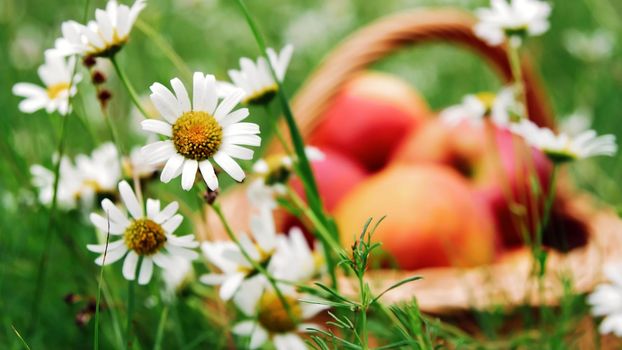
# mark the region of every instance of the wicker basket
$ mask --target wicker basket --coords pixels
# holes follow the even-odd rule
[[[544,293],[540,293],[535,283],[530,282],[531,257],[527,250],[520,251],[493,265],[475,268],[433,268],[416,271],[370,271],[372,287],[381,290],[400,279],[412,275],[423,275],[423,280],[403,286],[388,293],[383,297],[386,303],[409,300],[416,296],[422,311],[443,314],[471,309],[502,305],[508,308],[521,304],[539,305],[544,304],[554,305],[560,298],[562,291],[562,277],[571,278],[576,292],[589,292],[601,279],[601,267],[604,263],[622,260],[622,224],[615,214],[597,206],[589,196],[575,193],[565,185],[565,212],[585,224],[589,234],[588,244],[566,254],[552,253],[548,261],[547,274],[544,279]],[[332,52],[301,89],[293,101],[293,110],[303,136],[308,136],[320,122],[323,112],[344,85],[371,64],[403,47],[430,42],[444,42],[466,47],[483,56],[495,70],[503,81],[511,81],[511,71],[504,47],[490,47],[475,36],[472,31],[474,22],[471,16],[459,11],[444,9],[440,10],[420,10],[403,13],[382,19],[355,33]],[[551,113],[539,81],[526,60],[523,64],[529,113],[537,124],[553,127]],[[221,197],[223,209],[233,220],[234,230],[246,230],[250,210],[241,185]],[[224,239],[223,229],[209,209],[206,215],[203,236],[212,239]],[[342,278],[341,287],[354,293],[356,285],[346,278]],[[277,141],[271,145],[270,152],[281,151]]]

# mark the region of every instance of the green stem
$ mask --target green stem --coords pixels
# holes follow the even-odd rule
[[[328,230],[316,215],[305,203],[302,199],[291,187],[292,186],[287,186],[287,191],[290,198],[295,206],[312,222],[319,234],[325,241],[329,243],[329,247],[336,253],[339,253],[343,251],[340,245],[330,234]]]
[[[40,304],[41,294],[43,290],[45,275],[47,271],[49,255],[51,244],[52,234],[55,224],[55,214],[57,209],[58,199],[58,191],[60,176],[60,168],[62,159],[64,155],[65,141],[65,137],[68,120],[68,115],[62,119],[60,138],[56,151],[57,158],[54,167],[54,179],[52,200],[50,212],[48,219],[47,229],[44,240],[44,250],[39,261],[37,277],[35,287],[35,292],[31,314],[31,328],[34,330],[38,321],[38,316]]]
[[[538,276],[542,277],[546,271],[546,261],[542,255],[544,253],[542,248],[543,242],[543,233],[547,226],[551,215],[551,211],[555,197],[556,189],[556,183],[558,171],[558,165],[554,163],[550,181],[549,189],[546,200],[542,219],[540,221],[536,233],[534,249],[534,257],[539,264],[538,267]]]
[[[334,258],[331,250],[338,254],[343,251],[340,245],[333,237],[323,223],[309,207],[305,203],[292,188],[288,184],[287,189],[288,193],[293,203],[298,209],[302,211],[304,216],[308,218],[314,226],[315,230],[319,235],[320,240],[325,246],[327,245],[332,249],[324,249],[324,254],[329,273],[331,279],[331,283],[333,286],[337,286],[336,268]]]
[[[515,83],[517,89],[518,99],[521,103],[521,118],[529,118],[527,104],[527,99],[521,63],[518,50],[518,47],[509,42],[507,52],[509,61],[514,83]]]
[[[219,203],[214,203],[212,207],[223,225],[228,236],[239,248],[244,257],[253,267],[255,269],[265,276],[274,290],[289,316],[291,320],[296,320],[289,304],[284,296],[278,287],[276,280],[267,270],[253,259],[244,248],[230,226],[221,209]]]
[[[168,316],[169,305],[170,304],[166,303],[163,308],[158,326],[154,345],[154,350],[160,350],[162,347],[162,342],[164,331],[164,327],[165,327]]]
[[[310,208],[315,212],[318,217],[330,231],[334,239],[340,239],[335,226],[331,225],[323,207],[316,182],[308,159],[305,152],[305,148],[302,136],[298,128],[281,81],[277,78],[276,73],[267,55],[265,42],[259,30],[243,0],[236,0],[257,43],[263,57],[267,60],[270,71],[274,80],[278,87],[277,93],[290,134],[291,140],[298,158],[295,169],[304,185],[304,188]],[[336,278],[333,283],[337,283]],[[333,285],[337,289],[337,284]]]
[[[359,287],[361,304],[360,311],[361,337],[359,337],[361,342],[361,346],[363,350],[368,350],[368,333],[367,320],[368,300],[364,283],[363,279],[364,273],[358,274]]]
[[[155,44],[161,53],[162,52],[173,64],[177,70],[181,71],[186,79],[192,79],[193,71],[189,67],[170,45],[167,42],[158,31],[157,31],[147,23],[139,18],[135,23],[135,27],[140,30],[143,34]]]
[[[97,350],[99,349],[99,329],[100,309],[100,305],[102,285],[104,283],[103,276],[106,258],[108,250],[109,240],[110,235],[109,230],[109,226],[108,231],[106,235],[106,240],[99,277],[97,294],[96,301],[94,338],[94,349]],[[111,224],[108,221],[108,226]],[[108,212],[107,215],[108,218]]]
[[[128,294],[127,317],[126,334],[125,349],[132,349],[132,323],[134,309],[135,295],[135,281],[128,281]]]
[[[126,75],[121,68],[118,63],[116,56],[112,56],[110,59],[117,74],[119,78],[122,82],[129,94],[131,99],[134,104],[145,118],[149,119],[150,117],[141,104],[138,96],[136,92]]]

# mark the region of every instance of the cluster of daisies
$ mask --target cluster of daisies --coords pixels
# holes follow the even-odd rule
[[[143,286],[152,280],[154,265],[162,268],[167,295],[174,295],[175,289],[193,273],[191,262],[199,257],[199,246],[213,272],[200,277],[203,283],[219,287],[222,300],[232,300],[249,319],[234,326],[234,333],[249,338],[249,347],[256,348],[271,340],[278,349],[303,349],[304,343],[297,333],[314,326],[304,322],[325,308],[314,303],[303,303],[293,284],[306,282],[323,274],[320,244],[314,242],[311,246],[300,229],[294,228],[286,235],[277,232],[274,221],[275,199],[297,160],[289,156],[281,156],[269,166],[267,161],[261,159],[254,167],[259,175],[247,192],[256,211],[250,222],[251,235],[239,232],[239,242],[198,242],[193,234],[175,235],[183,221],[177,201],[166,204],[151,198],[143,200],[140,187],[141,179],[153,177],[157,171],[163,184],[181,176],[181,188],[187,191],[196,186],[198,174],[208,190],[213,192],[219,189],[218,172],[224,173],[240,183],[247,176],[238,161],[254,159],[253,147],[261,145],[260,129],[257,124],[244,121],[249,115],[249,108],[238,108],[238,104],[253,105],[270,103],[278,91],[279,82],[283,80],[294,49],[288,44],[279,52],[268,48],[266,55],[255,60],[241,58],[239,70],[229,70],[230,82],[217,81],[214,75],[195,72],[189,89],[179,78],[172,79],[169,86],[159,83],[151,84],[149,98],[160,117],[144,119],[140,123],[143,130],[154,134],[157,140],[123,156],[113,143],[106,143],[94,150],[91,155],[78,155],[73,162],[67,156],[57,157],[58,173],[36,164],[30,169],[42,203],[49,204],[56,200],[60,207],[70,209],[85,205],[102,196],[101,211],[91,213],[89,217],[98,232],[99,243],[87,245],[88,250],[99,254],[94,263],[104,266],[122,260],[122,276]],[[13,93],[25,98],[18,107],[23,113],[33,113],[39,110],[64,115],[71,113],[71,98],[78,92],[77,85],[81,80],[76,59],[113,59],[128,41],[131,30],[147,2],[138,0],[130,7],[111,0],[106,7],[95,11],[95,19],[85,24],[70,20],[62,24],[62,35],[45,54],[45,62],[38,71],[44,87],[26,83],[15,84]],[[320,150],[309,148],[310,158],[322,158]],[[134,179],[134,189],[123,177]],[[269,282],[268,276],[279,281],[278,285]],[[276,170],[281,176],[272,180]],[[263,274],[255,266],[264,267]]]
[[[546,127],[541,127],[530,120],[525,114],[526,109],[517,86],[513,85],[503,88],[499,93],[483,93],[465,96],[461,104],[445,109],[441,114],[441,118],[449,124],[454,125],[465,122],[481,126],[487,119],[498,127],[508,129],[525,140],[530,145],[542,151],[552,161],[556,164],[599,155],[613,156],[618,151],[614,134],[600,136],[593,130],[585,130],[573,136],[563,132],[557,133]],[[539,0],[491,0],[491,7],[477,10],[476,14],[479,20],[473,29],[476,35],[490,45],[495,46],[508,42],[511,50],[518,48],[528,36],[542,35],[549,29],[548,18],[551,12],[551,6],[546,2]]]
[[[48,205],[56,199],[61,208],[74,208],[102,194],[101,211],[90,214],[90,220],[99,232],[99,243],[86,246],[91,251],[100,255],[94,261],[101,266],[123,260],[122,275],[128,280],[144,285],[152,280],[154,265],[161,268],[170,293],[192,272],[192,261],[199,258],[199,247],[212,271],[200,277],[202,283],[219,287],[219,295],[224,300],[233,302],[247,318],[233,326],[233,333],[248,338],[249,348],[257,348],[270,341],[279,349],[304,349],[305,345],[299,333],[316,326],[305,322],[327,307],[318,303],[300,301],[312,297],[300,294],[292,286],[321,276],[324,271],[320,245],[316,242],[308,243],[302,230],[294,228],[287,235],[277,232],[273,211],[277,205],[277,197],[285,194],[285,185],[297,160],[294,156],[278,156],[258,161],[253,168],[257,176],[248,187],[248,198],[254,210],[249,224],[250,234],[238,232],[238,241],[197,241],[194,234],[175,235],[183,221],[178,202],[164,204],[155,198],[143,200],[139,180],[159,172],[160,182],[167,183],[181,176],[181,189],[188,191],[204,182],[209,192],[219,190],[219,174],[224,174],[241,183],[247,175],[238,161],[254,159],[254,148],[261,145],[260,127],[248,121],[249,109],[238,105],[260,105],[269,103],[276,95],[293,53],[293,46],[287,45],[279,52],[268,48],[266,56],[255,59],[241,58],[238,69],[228,71],[231,82],[218,81],[214,75],[196,72],[189,87],[178,78],[171,79],[168,86],[157,82],[150,86],[150,99],[160,118],[147,118],[140,123],[143,130],[154,134],[158,139],[127,155],[121,155],[113,143],[104,144],[88,155],[77,155],[73,161],[66,156],[56,157],[58,173],[38,165],[32,166],[33,183],[39,190],[39,201]],[[23,113],[32,113],[41,110],[62,115],[71,114],[71,98],[77,94],[81,76],[78,70],[78,59],[113,59],[128,41],[132,28],[146,5],[146,0],[138,0],[130,7],[110,0],[105,8],[95,10],[95,19],[85,24],[70,20],[61,24],[62,35],[44,55],[45,61],[37,71],[44,86],[18,82],[13,88],[13,93],[24,98],[18,106]],[[613,155],[618,150],[613,135],[598,136],[592,129],[573,136],[540,127],[528,120],[515,87],[507,87],[497,94],[468,95],[460,105],[445,110],[441,117],[452,125],[466,121],[481,125],[488,120],[521,136],[531,145],[541,150],[553,161],[558,163],[599,155]],[[473,31],[489,45],[507,44],[515,50],[527,37],[543,34],[549,27],[550,4],[539,0],[491,0],[493,6],[476,11],[479,21]],[[597,315],[611,315],[601,326],[601,331],[622,334],[619,312],[620,288],[606,285],[599,288],[589,299]],[[309,159],[321,159],[323,155],[318,149],[307,148]],[[134,188],[122,178],[126,175],[134,180]],[[618,282],[619,275],[610,273],[610,278]]]
[[[481,126],[486,119],[498,127],[508,129],[525,140],[527,144],[542,151],[554,164],[558,164],[595,156],[614,156],[617,151],[615,135],[597,135],[596,131],[585,129],[574,133],[562,132],[558,133],[546,127],[540,127],[523,115],[525,109],[520,103],[516,86],[510,86],[503,89],[497,94],[486,93],[466,96],[460,105],[450,107],[441,113],[441,117],[449,124],[454,125],[465,122]],[[507,42],[510,50],[517,50],[527,37],[541,35],[549,29],[548,18],[551,12],[551,5],[541,0],[491,0],[491,7],[479,9],[476,13],[479,21],[474,29],[475,34],[491,46],[496,46]],[[622,338],[622,266],[609,265],[604,267],[604,276],[610,282],[599,285],[587,299],[592,308],[592,314],[597,317],[604,317],[598,329],[603,334],[612,333]]]

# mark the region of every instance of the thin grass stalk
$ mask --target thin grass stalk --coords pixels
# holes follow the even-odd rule
[[[193,72],[190,68],[184,61],[160,34],[150,25],[139,18],[135,21],[135,27],[141,31],[144,35],[156,45],[160,52],[164,54],[179,71],[183,74],[186,79],[192,79]]]
[[[168,303],[165,303],[161,313],[160,319],[157,330],[154,345],[154,350],[161,350],[162,348],[162,343],[164,331],[165,326],[168,319],[169,305]]]
[[[52,237],[52,233],[55,222],[55,216],[58,200],[58,191],[60,176],[60,169],[61,163],[64,153],[66,128],[68,121],[68,116],[65,116],[62,121],[60,139],[56,151],[56,155],[57,157],[54,168],[54,180],[52,200],[44,242],[44,250],[39,261],[37,277],[35,285],[35,292],[31,314],[31,329],[34,330],[38,322],[38,318],[41,295],[44,288],[44,282],[47,268]]]
[[[117,74],[122,83],[125,87],[132,101],[137,108],[145,118],[149,119],[150,117],[140,102],[137,94],[134,88],[129,80],[127,76],[123,71],[117,61],[116,56],[112,56],[110,59]]]
[[[329,227],[331,233],[334,239],[339,239],[338,234],[328,219],[322,204],[317,185],[308,159],[305,152],[305,148],[302,136],[298,128],[281,81],[277,78],[276,73],[267,55],[265,42],[259,30],[243,0],[236,0],[248,24],[259,47],[262,56],[267,60],[273,79],[278,87],[277,93],[288,128],[294,149],[298,157],[298,161],[294,167],[301,179],[310,207],[324,224],[324,226]],[[334,257],[331,253],[327,253],[327,262],[333,287],[337,288],[337,280],[335,274],[335,268]]]
[[[135,281],[128,281],[128,292],[127,319],[126,330],[125,345],[125,349],[132,349],[132,323],[134,310],[135,296]],[[142,264],[142,260],[141,258],[138,265]]]
[[[103,276],[106,258],[108,249],[110,234],[110,220],[108,219],[108,227],[107,229],[105,247],[103,255],[98,284],[98,288],[97,292],[96,303],[94,333],[94,349],[97,350],[99,349],[99,331],[100,309],[100,305],[102,285],[104,283]],[[109,219],[108,211],[106,214]]]

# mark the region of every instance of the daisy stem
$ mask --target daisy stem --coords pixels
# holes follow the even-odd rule
[[[143,107],[140,102],[137,94],[126,75],[121,68],[117,61],[116,56],[112,56],[110,59],[117,74],[119,78],[122,82],[129,94],[131,99],[134,104],[145,118],[149,119],[150,117]]]
[[[44,250],[39,261],[37,277],[35,287],[35,293],[31,313],[31,328],[34,330],[38,321],[39,310],[41,295],[44,285],[45,275],[47,270],[49,254],[52,236],[52,232],[54,227],[55,215],[58,202],[58,192],[60,176],[60,169],[61,163],[64,153],[65,141],[65,137],[69,116],[65,116],[62,120],[60,136],[59,142],[56,151],[57,158],[54,167],[54,181],[51,207],[48,219],[48,223],[43,245]]]
[[[338,255],[342,250],[341,246],[332,236],[324,224],[316,215],[305,203],[295,191],[288,184],[287,189],[288,193],[294,205],[300,209],[307,218],[311,221],[319,235],[320,240],[326,245],[326,244]],[[324,254],[329,273],[331,280],[331,284],[336,287],[337,284],[336,271],[336,267],[333,255],[329,249],[324,249]]]
[[[165,326],[167,321],[169,308],[169,304],[165,303],[162,310],[160,320],[158,324],[158,326],[154,344],[154,350],[160,350],[162,347],[162,343],[164,331]]]
[[[127,317],[127,322],[125,348],[130,350],[132,347],[132,322],[134,309],[135,289],[135,281],[128,281],[128,294]]]
[[[297,320],[292,312],[291,307],[278,287],[276,280],[267,270],[253,259],[252,258],[242,245],[233,231],[222,211],[218,203],[214,203],[212,207],[223,225],[228,236],[239,248],[244,257],[253,267],[255,269],[264,275],[270,283],[291,320]]]
[[[507,52],[514,83],[517,89],[518,96],[518,100],[521,101],[522,108],[521,113],[522,113],[521,118],[529,118],[527,104],[527,99],[522,68],[521,62],[519,54],[519,47],[509,42]]]
[[[304,185],[305,193],[311,209],[326,227],[330,229],[330,235],[338,241],[339,237],[336,226],[332,225],[324,209],[315,179],[308,159],[305,152],[305,147],[303,139],[294,117],[281,81],[278,78],[274,68],[267,54],[265,42],[257,26],[243,0],[236,0],[258,45],[262,55],[267,61],[272,76],[278,87],[277,93],[282,109],[289,131],[294,150],[298,158],[295,169]],[[336,279],[332,279],[334,283],[333,287],[337,288]],[[334,274],[333,270],[330,274]]]
[[[96,301],[94,338],[94,344],[93,349],[98,350],[99,348],[99,327],[100,305],[102,285],[104,283],[104,279],[103,275],[108,249],[110,233],[110,222],[108,219],[108,229],[106,235],[106,240],[99,277],[97,294]],[[106,213],[108,218],[110,216]]]
[[[546,257],[542,248],[543,233],[548,224],[550,219],[552,206],[554,201],[556,190],[556,185],[559,165],[554,163],[551,175],[548,194],[545,203],[543,215],[537,228],[535,240],[534,253],[534,257],[538,264],[538,277],[542,277],[546,271]]]
[[[282,107],[284,116],[289,129],[294,149],[299,158],[299,169],[303,179],[307,184],[305,187],[310,203],[314,203],[312,207],[320,205],[318,188],[312,173],[309,161],[304,151],[304,143],[300,132],[298,128],[289,105],[288,98],[285,93],[281,82],[278,78],[270,60],[267,56],[265,42],[259,30],[243,0],[237,0],[238,3],[258,45],[262,56],[267,60],[272,76],[278,87],[277,94]]]
[[[336,253],[339,253],[343,251],[339,243],[335,241],[326,227],[322,223],[312,210],[308,207],[299,195],[288,184],[287,188],[288,194],[294,205],[303,212],[303,215],[307,217],[313,224],[322,238],[329,243],[330,248]]]
[[[192,71],[189,67],[183,60],[157,31],[147,23],[138,18],[135,23],[135,27],[137,28],[158,47],[158,48],[171,62],[176,68],[183,73],[186,79],[191,79],[193,75]]]

